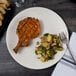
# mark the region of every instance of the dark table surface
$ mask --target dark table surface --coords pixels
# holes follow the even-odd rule
[[[11,14],[13,17],[19,12],[24,9],[31,7],[37,6],[44,7],[51,9],[58,13],[63,19],[65,22],[67,26],[69,31],[72,32],[74,31],[75,33],[76,29],[76,3],[75,3],[70,0],[25,0],[25,4],[24,6],[19,8],[15,7],[15,5],[13,3],[17,0],[12,0],[13,7],[13,12],[14,10],[13,14]],[[43,70],[35,70],[24,68],[24,67],[20,65],[16,62],[14,60],[10,55],[7,48],[6,43],[6,29],[2,36],[0,36],[0,76],[26,76],[24,75],[29,76],[51,76],[52,73],[56,65],[53,66]],[[10,21],[12,18],[11,16],[11,18]]]

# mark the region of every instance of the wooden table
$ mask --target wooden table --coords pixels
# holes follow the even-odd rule
[[[24,0],[26,1],[24,6],[19,8],[15,7],[12,8],[14,8],[13,11],[14,9],[13,16],[13,17],[19,12],[24,9],[27,8],[35,6],[39,6],[48,8],[53,10],[59,14],[63,19],[65,22],[67,26],[69,31],[71,32],[74,31],[75,33],[76,29],[76,3],[71,2],[73,1],[67,0]],[[16,62],[14,60],[10,55],[7,48],[6,43],[6,30],[0,38],[0,76],[51,76],[52,73],[56,65],[53,66],[43,70],[33,70],[25,68],[20,65]],[[12,0],[12,2],[13,2],[17,0]]]

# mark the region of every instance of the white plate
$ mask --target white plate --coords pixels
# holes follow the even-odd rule
[[[29,8],[24,10],[15,16],[11,22],[10,23],[7,31],[6,40],[7,45],[8,49],[9,52],[14,59],[16,61],[23,66],[31,69],[42,69],[50,67],[56,63],[61,59],[64,54],[66,50],[66,46],[64,45],[63,44],[64,50],[60,52],[59,52],[55,55],[55,59],[51,60],[50,60],[47,62],[42,63],[38,58],[37,60],[37,56],[35,54],[35,50],[36,42],[39,40],[40,36],[44,34],[44,33],[48,33],[57,34],[61,32],[65,32],[65,33],[68,39],[68,33],[67,28],[64,22],[59,15],[58,15],[53,11],[46,8],[40,7],[31,7],[33,8]],[[41,29],[42,33],[36,38],[32,40],[32,44],[27,47],[24,47],[19,50],[21,51],[16,54],[14,53],[13,49],[16,45],[18,41],[18,38],[16,34],[16,29],[19,22],[21,20],[24,18],[25,18],[27,17],[34,17],[39,19],[41,24]]]

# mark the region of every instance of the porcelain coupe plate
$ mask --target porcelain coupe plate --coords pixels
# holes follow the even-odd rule
[[[62,57],[64,54],[66,50],[66,48],[65,44],[63,44],[64,50],[60,52],[59,52],[55,55],[55,59],[51,60],[50,60],[47,62],[41,62],[38,58],[37,60],[37,55],[36,57],[35,52],[36,42],[39,41],[40,35],[41,37],[44,33],[57,34],[61,32],[64,32],[66,35],[68,39],[68,31],[66,25],[60,16],[53,11],[49,9],[41,7],[31,7],[33,8],[29,8],[22,11],[15,16],[10,23],[8,29],[7,28],[6,41],[8,49],[9,52],[16,62],[17,62],[23,66],[27,68],[34,69],[44,69],[52,66],[58,62]],[[21,51],[16,54],[15,53],[13,50],[13,49],[16,45],[18,41],[18,37],[16,33],[16,29],[19,22],[21,20],[27,17],[34,17],[39,19],[40,20],[41,28],[41,34],[36,38],[32,40],[31,44],[27,47],[23,47],[20,49],[18,50]]]

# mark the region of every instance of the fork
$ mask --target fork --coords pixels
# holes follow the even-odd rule
[[[61,39],[62,43],[66,44],[67,48],[69,51],[75,63],[76,63],[76,60],[71,50],[70,49],[69,44],[68,46],[69,42],[69,41],[64,33],[65,32],[61,32],[60,34],[59,32],[60,41]]]

